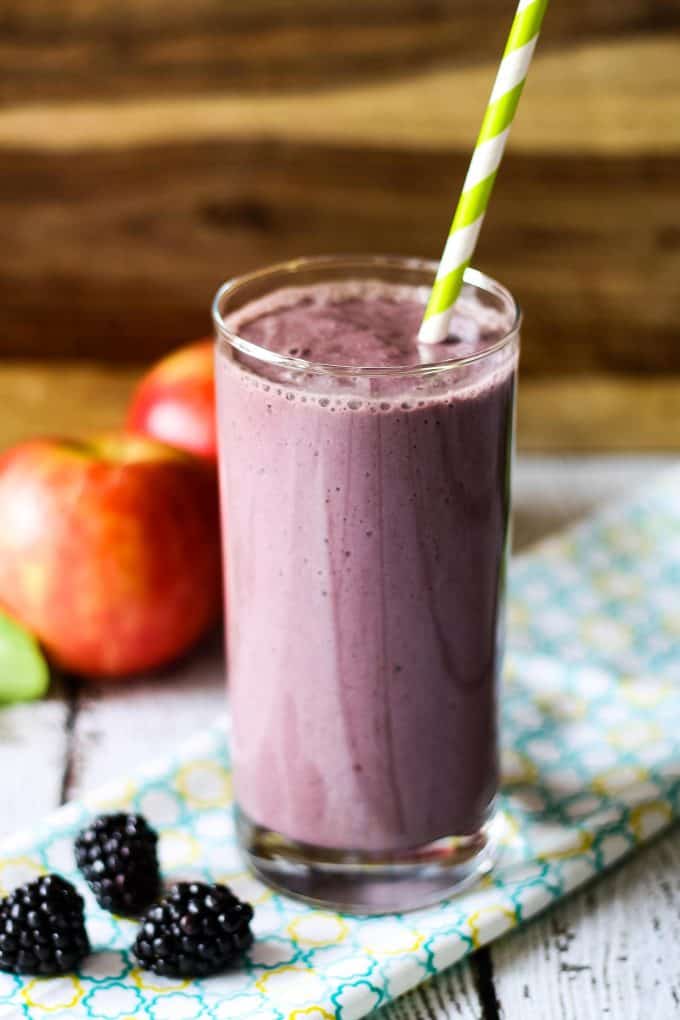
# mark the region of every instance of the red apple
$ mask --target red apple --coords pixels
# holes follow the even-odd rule
[[[46,438],[23,443],[0,456],[0,604],[33,632],[59,666],[85,676],[120,677],[161,666],[185,651],[218,617],[221,601],[219,521],[215,473],[211,467],[183,452],[144,437],[110,434],[85,442]]]
[[[148,435],[212,461],[216,461],[216,437],[213,346],[211,340],[201,340],[177,350],[158,362],[142,380],[134,394],[129,408],[126,425],[129,430]]]

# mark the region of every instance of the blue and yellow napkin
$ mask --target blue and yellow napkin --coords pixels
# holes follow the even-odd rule
[[[504,783],[501,802],[505,820],[501,858],[493,873],[471,890],[431,908],[408,914],[366,919],[313,909],[271,892],[244,871],[235,846],[226,723],[194,739],[175,755],[81,801],[70,803],[33,829],[0,845],[0,893],[45,871],[58,871],[77,883],[87,900],[88,927],[94,951],[74,976],[49,979],[0,976],[0,1017],[147,1018],[151,1020],[330,1020],[356,1020],[554,903],[668,825],[680,809],[680,473],[675,471],[635,498],[552,540],[514,562],[511,577],[509,651],[503,698]],[[215,978],[193,981],[167,980],[138,970],[128,950],[137,926],[101,911],[74,869],[72,846],[75,834],[93,812],[123,807],[144,813],[160,830],[164,874],[223,881],[255,905],[255,943],[243,967]]]

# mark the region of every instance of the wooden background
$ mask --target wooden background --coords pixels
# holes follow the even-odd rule
[[[30,389],[36,416],[65,428],[71,419],[45,406],[54,361],[67,358],[60,376],[67,395],[83,383],[83,360],[110,364],[93,424],[113,417],[128,383],[126,364],[148,360],[178,343],[209,331],[208,306],[217,284],[227,276],[280,258],[314,252],[381,251],[438,256],[513,9],[515,0],[249,0],[49,0],[3,0],[0,10],[0,300],[3,318],[0,354],[22,362],[0,377],[10,420]],[[526,310],[523,365],[526,398],[521,409],[520,439],[529,448],[652,448],[680,444],[680,0],[587,0],[551,6],[475,262],[512,287]],[[27,358],[43,361],[27,381],[19,369]]]

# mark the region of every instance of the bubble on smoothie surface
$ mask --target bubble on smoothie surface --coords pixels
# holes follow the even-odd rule
[[[377,368],[417,366],[466,357],[477,353],[501,339],[505,331],[504,319],[498,310],[482,304],[471,287],[465,289],[452,320],[450,341],[424,351],[416,342],[428,294],[428,288],[384,283],[377,280],[349,281],[304,287],[281,288],[233,313],[227,319],[228,328],[245,339],[278,354],[335,366]]]

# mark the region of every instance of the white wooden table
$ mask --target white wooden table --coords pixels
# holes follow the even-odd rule
[[[380,1020],[440,1020],[444,1018],[532,1020],[627,1020],[680,1018],[680,829],[676,829],[607,876],[537,920],[376,1014]],[[145,759],[168,750],[192,732],[209,724],[225,705],[220,649],[214,644],[193,656],[189,665],[181,665],[161,677],[126,687],[67,683],[42,703],[0,709],[0,833],[17,829],[70,798],[130,770]],[[670,462],[662,457],[569,459],[526,457],[519,459],[515,479],[515,549],[519,549],[583,515],[602,502],[622,495],[646,481]]]

